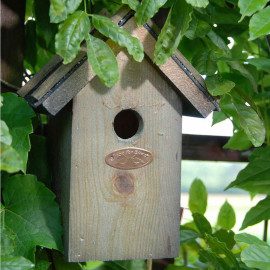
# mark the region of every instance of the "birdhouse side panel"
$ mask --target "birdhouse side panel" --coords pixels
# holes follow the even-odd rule
[[[49,117],[48,133],[49,141],[50,158],[52,171],[52,175],[53,179],[52,184],[53,191],[55,192],[57,201],[59,204],[61,209],[63,228],[63,237],[64,245],[67,246],[69,242],[69,236],[70,200],[70,184],[71,162],[71,153],[72,147],[71,143],[72,129],[72,102],[65,106],[65,107],[60,113],[53,117]]]
[[[118,260],[177,257],[179,253],[180,191],[181,133],[182,106],[179,97],[161,77],[147,60],[137,63],[124,52],[120,52],[118,56],[119,67],[121,72],[120,81],[112,88],[106,88],[96,76],[76,97],[73,103],[71,176],[70,181],[70,207],[68,256],[70,261],[109,260]],[[129,138],[125,132],[129,132],[133,127],[133,119],[126,115],[121,119],[117,130],[117,116],[121,113],[135,114],[137,118],[137,131]],[[116,163],[111,160],[112,156],[118,159]]]

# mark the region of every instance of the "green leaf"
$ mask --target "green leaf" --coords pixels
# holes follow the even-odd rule
[[[261,157],[253,160],[242,170],[241,170],[237,176],[236,180],[231,183],[226,189],[226,190],[232,187],[240,188],[251,192],[266,194],[270,194],[270,156],[265,157]]]
[[[23,256],[32,261],[34,261],[34,253],[37,245],[53,249],[58,249],[62,250],[62,242],[61,237],[62,231],[60,219],[60,213],[58,205],[54,202],[55,196],[50,190],[45,187],[43,183],[37,181],[35,176],[29,175],[15,175],[4,180],[2,184],[3,193],[4,209],[1,213],[3,219],[2,226],[7,229],[13,232],[16,236],[14,240],[16,245],[13,254],[16,256]]]
[[[209,1],[207,0],[187,0],[185,1],[195,7],[204,8],[209,4]]]
[[[249,40],[252,40],[257,38],[261,36],[270,34],[270,19],[269,21],[270,13],[270,5],[259,12],[252,16],[252,17],[249,24],[249,28],[250,36]]]
[[[197,17],[193,16],[188,28],[186,32],[185,31],[185,36],[188,38],[193,40],[194,39],[199,37],[199,38],[203,37],[210,32],[211,28],[209,24],[202,20],[199,20]]]
[[[252,144],[251,142],[244,131],[242,130],[235,132],[231,138],[229,140],[223,147],[224,149],[228,149],[229,148],[235,150],[240,150],[240,151],[248,149],[252,146]]]
[[[51,181],[51,177],[50,164],[48,154],[48,140],[46,137],[42,136],[35,135],[31,135],[30,137],[31,145],[31,149],[29,153],[29,155],[27,167],[27,173],[30,174],[36,175],[39,181],[43,182],[47,187],[50,187]]]
[[[37,17],[39,21],[30,20],[26,22],[25,27],[25,40],[27,41],[25,45],[24,56],[24,67],[34,73],[38,71],[55,55],[54,40],[55,33],[57,32],[57,26],[45,21],[47,20],[42,18],[42,20]],[[47,1],[41,0],[35,0],[35,10],[39,9],[36,12],[36,16],[40,16],[43,18],[44,14],[41,10],[45,10],[46,13],[46,5]],[[42,5],[39,4],[42,2]]]
[[[242,250],[241,257],[242,261],[249,267],[252,267],[258,269],[265,270],[269,270],[270,268],[270,255],[269,257],[270,251],[270,247],[268,246],[264,246],[260,245],[252,244],[243,251]]]
[[[226,113],[225,115],[223,112],[214,111],[213,113],[212,126],[223,121],[227,119]]]
[[[66,3],[66,1],[64,0],[50,0],[51,3],[49,12],[50,20],[51,23],[59,23],[66,19],[68,14],[67,15],[67,10],[65,5]]]
[[[79,6],[81,4],[82,0],[66,0],[66,5],[67,13],[70,14],[74,13]]]
[[[193,270],[197,270],[195,269],[199,270],[198,269],[198,268],[183,266],[181,266],[170,264],[166,267],[166,270],[191,270],[189,269]]]
[[[196,232],[194,230],[190,230],[189,228],[182,226],[180,226],[180,241],[181,245],[185,243],[189,242],[196,239],[197,238],[201,236]]]
[[[9,255],[13,253],[15,247],[15,243],[14,238],[15,240],[16,235],[6,228],[2,226],[1,227],[1,256],[5,256]],[[2,223],[4,221],[1,221],[1,225]],[[1,206],[2,208],[2,205]]]
[[[93,3],[94,2],[98,2],[100,1],[100,3],[96,5],[95,3],[94,7],[93,5],[94,11],[93,13],[98,14],[103,8],[107,11],[109,16],[111,16],[117,13],[119,9],[120,9],[122,5],[121,0],[113,0],[115,1],[110,0],[92,0]],[[96,11],[96,6],[98,6],[98,8]],[[90,1],[92,1],[91,0],[87,0]]]
[[[202,48],[208,49],[205,43],[203,43],[202,39],[198,38],[197,38],[193,40],[188,39],[186,36],[183,36],[178,47],[178,50],[184,55],[187,60],[191,62],[193,57],[196,53],[197,51],[202,50]]]
[[[265,242],[259,239],[253,235],[251,235],[246,233],[242,233],[240,234],[236,234],[234,237],[235,241],[240,243],[244,243],[249,245],[254,244],[263,246],[267,246],[269,245]]]
[[[190,20],[191,22],[192,7],[184,1],[175,1],[170,11],[168,16],[159,36],[155,46],[154,61],[157,65],[161,65],[165,63],[168,59],[174,53],[178,46],[181,39],[185,33],[188,28]]]
[[[227,245],[228,249],[232,249],[234,246],[236,242],[235,243],[234,237],[235,235],[233,231],[228,231],[224,229],[220,229],[214,233],[213,236],[217,238],[220,242],[224,242]]]
[[[229,95],[225,95],[221,96],[221,101],[220,99],[219,105],[222,111],[225,114],[229,117],[232,117],[234,122],[236,119],[237,121],[237,125],[240,126],[240,124],[238,118],[238,114],[232,102],[231,96]]]
[[[1,269],[6,270],[24,270],[33,269],[34,265],[32,262],[25,258],[21,256],[1,256]]]
[[[85,270],[96,270],[102,268],[100,267],[104,265],[104,262],[100,261],[92,261],[90,262],[86,262],[85,265],[82,265],[82,269]]]
[[[202,214],[198,213],[193,213],[192,215],[197,228],[198,228],[199,232],[203,235],[206,233],[207,234],[212,234],[212,228],[209,222]]]
[[[222,77],[229,80],[234,82],[236,85],[237,89],[239,89],[247,95],[251,97],[254,95],[254,91],[252,86],[248,78],[245,77],[238,72],[233,71],[231,72],[227,71],[229,72],[223,73],[222,72]]]
[[[262,57],[260,58],[254,58],[245,60],[250,64],[253,65],[259,69],[265,70],[266,71],[270,71],[270,59]]]
[[[12,141],[12,138],[9,132],[9,129],[5,122],[2,120],[0,120],[1,121],[0,124],[1,125],[0,130],[0,142],[5,144],[7,145],[11,145]]]
[[[50,267],[51,263],[50,261],[52,261],[51,252],[44,248],[39,246],[36,248],[35,257],[35,270],[51,270],[52,267]],[[53,265],[54,267],[54,263],[53,261]],[[54,269],[56,270],[56,268]]]
[[[210,249],[201,249],[200,251],[199,249],[200,261],[211,263],[210,264],[215,267],[213,268],[216,270],[231,270],[231,268],[225,261],[225,260],[220,257],[214,252]]]
[[[37,42],[47,49],[49,49],[53,52],[55,40],[55,34],[56,34],[58,30],[58,26],[56,24],[50,23],[49,11],[50,7],[50,1],[48,0],[35,0],[34,3],[35,18],[36,28],[36,34],[38,38]],[[27,40],[26,44],[29,48],[28,49],[30,54],[32,48],[32,54],[33,52],[33,45],[34,43]],[[45,44],[43,42],[44,40]]]
[[[232,60],[231,61],[228,57],[226,60],[228,64],[229,65],[234,69],[240,72],[242,76],[246,77],[250,82],[252,86],[255,93],[258,93],[257,86],[257,84],[254,78],[251,74],[243,65],[243,64],[238,61]]]
[[[74,13],[75,11],[79,6],[82,1],[83,0],[50,0],[51,2],[50,10],[49,13],[50,17],[50,21],[53,23],[57,23],[61,22],[66,19],[68,15]]]
[[[255,206],[250,209],[245,216],[244,220],[240,229],[241,230],[245,229],[246,227],[254,225],[264,220],[266,220],[270,219],[270,196],[267,196],[266,198],[262,200]]]
[[[250,161],[253,161],[257,159],[268,159],[270,155],[270,145],[268,146],[262,147],[254,149],[252,152],[250,157],[249,158]]]
[[[92,22],[95,28],[100,32],[107,37],[108,37],[121,46],[127,48],[129,54],[133,56],[133,57],[136,61],[141,62],[144,57],[144,52],[143,47],[139,40],[137,38],[133,37],[127,32],[112,22],[109,18],[94,14],[96,15],[92,15]]]
[[[192,213],[199,213],[204,214],[206,210],[207,206],[207,191],[205,186],[201,180],[199,179],[195,179],[192,183],[189,192],[189,208]]]
[[[218,216],[218,218],[217,225],[226,230],[231,230],[234,226],[236,222],[236,218],[234,210],[230,204],[226,201],[225,202],[220,209]]]
[[[52,256],[54,265],[53,265],[55,270],[80,270],[82,269],[78,263],[70,263],[66,261],[61,253],[57,251],[53,250],[52,251]]]
[[[50,8],[50,15],[57,16],[61,15],[65,10],[65,0],[50,0],[51,3]]]
[[[142,0],[140,4],[137,8],[135,16],[136,20],[138,25],[142,25],[146,23],[148,19],[153,17],[157,12],[161,6],[163,6],[166,2],[168,0]]]
[[[23,162],[19,154],[15,151],[13,147],[5,144],[1,143],[1,161],[0,166],[1,170],[6,171],[10,173],[13,173],[19,171],[20,169],[21,171],[24,166]]]
[[[264,8],[265,5],[267,4],[268,0],[239,0],[238,5],[240,9],[240,13],[242,14],[240,21],[242,21],[245,16],[250,16],[256,12]]]
[[[89,35],[86,41],[87,43],[87,51],[88,59],[91,65],[93,70],[98,76],[102,82],[103,83],[108,87],[112,87],[119,79],[119,70],[117,61],[115,56],[108,45],[103,41],[90,35]]]
[[[29,134],[33,132],[31,121],[31,118],[35,115],[33,111],[26,101],[22,98],[18,97],[15,93],[4,93],[3,96],[2,119],[7,125],[9,129],[10,134],[12,137],[12,142],[11,147],[17,152],[20,157],[21,161],[17,161],[15,167],[19,166],[20,162],[22,162],[20,169],[24,172],[26,171],[26,166],[28,155],[30,149],[30,145]],[[15,161],[15,156],[14,151],[6,148],[5,147],[5,151],[9,151],[11,155],[13,160]],[[4,156],[7,158],[7,155]]]
[[[56,36],[55,45],[57,53],[64,58],[64,64],[70,63],[76,56],[80,49],[80,45],[82,41],[86,38],[90,30],[90,22],[88,17],[86,13],[82,11],[78,11],[68,17],[63,23],[59,25],[59,31]]]
[[[35,270],[48,270],[51,264],[50,262],[44,260],[41,260],[37,261],[35,266]]]
[[[234,254],[228,249],[226,244],[223,242],[217,241],[219,240],[215,237],[210,236],[212,235],[206,235],[205,238],[205,240],[208,246],[217,254],[225,255],[225,261],[229,263],[232,266],[236,267],[236,269],[240,269],[239,266],[239,265]]]
[[[238,114],[241,127],[242,127],[249,139],[255,147],[259,147],[260,146],[264,143],[265,139],[265,129],[263,121],[262,121],[258,115],[253,109],[251,106],[247,106],[243,104],[240,103],[234,99],[233,103],[236,109]]]
[[[125,270],[136,270],[134,269],[142,270],[146,269],[146,265],[144,260],[130,260],[125,261],[117,261],[105,262],[104,264],[105,268],[103,269],[114,270],[120,270],[118,269]]]
[[[122,2],[123,4],[127,4],[130,8],[136,11],[138,4],[139,6],[139,1],[137,0],[122,0]]]
[[[200,74],[205,75],[210,75],[208,76],[214,75],[217,70],[217,65],[216,61],[217,61],[215,54],[212,50],[200,50],[193,56],[192,61],[193,66],[197,69]]]
[[[25,21],[29,20],[29,17],[34,17],[33,10],[33,8],[34,0],[26,0],[25,15]]]
[[[219,75],[215,75],[213,76],[208,76],[205,81],[207,88],[211,95],[215,96],[222,95],[230,91],[235,85],[235,83],[231,81],[224,79]]]
[[[218,48],[222,50],[222,54],[224,54],[226,56],[230,56],[231,54],[229,49],[227,45],[223,39],[216,33],[212,30],[207,34],[207,35],[214,45],[218,47]]]

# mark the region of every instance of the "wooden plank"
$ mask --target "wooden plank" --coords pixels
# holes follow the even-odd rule
[[[45,110],[52,115],[56,115],[69,101],[73,99],[73,97],[83,89],[87,83],[93,79],[96,76],[86,58],[86,61],[73,72],[72,75],[67,78],[64,82],[60,84],[54,92],[48,95],[48,97],[44,96],[44,102],[42,99],[40,102]],[[108,40],[107,43],[111,48],[113,52],[117,55],[121,49],[117,44],[110,40]]]
[[[74,60],[70,63],[65,65],[63,64],[61,65],[45,80],[43,82],[33,93],[31,96],[37,100],[40,100],[44,96],[58,83],[60,79],[64,78],[85,56],[86,58],[86,44],[82,45],[81,50]],[[64,88],[65,91],[62,96],[63,100],[56,99],[62,104],[65,102],[66,105],[85,85],[88,81],[82,86],[77,87],[75,88],[77,81],[81,78],[80,74],[78,78],[73,78],[73,82],[75,82],[69,89],[68,91]],[[123,9],[111,18],[114,23],[118,23],[127,13],[129,11],[125,8]],[[90,81],[94,75],[88,77]],[[47,101],[46,104],[48,108],[49,101]],[[60,91],[58,91],[57,98],[60,94]],[[56,108],[60,108],[59,104]],[[56,103],[54,100],[54,106]],[[91,68],[86,68],[89,70]],[[86,71],[88,74],[90,72]],[[66,97],[71,97],[69,99]],[[74,77],[73,75],[72,73],[72,77]]]
[[[37,89],[30,96],[35,100],[39,100],[31,105],[35,107],[42,105],[43,109],[47,110],[50,114],[54,115],[78,93],[86,84],[90,80],[94,77],[94,74],[90,75],[92,72],[90,67],[85,63],[77,68],[75,68],[85,55],[83,51],[70,65],[60,65],[56,70],[52,70],[49,65],[44,68],[43,73],[51,76],[40,81],[40,75],[33,79],[33,83]],[[155,66],[161,73],[188,101],[186,104],[192,104],[202,116],[206,117],[210,112],[218,107],[218,105],[205,89],[205,85],[203,80],[196,70],[192,66],[184,57],[180,52],[176,52],[172,59],[170,58],[167,63],[159,67]],[[135,19],[131,18],[123,26],[129,33],[138,38],[144,45],[145,52],[150,59],[153,60],[154,50],[156,41],[154,37],[146,30],[144,26],[137,27]],[[115,22],[122,22],[127,13],[127,9],[122,9],[118,14],[114,16],[112,20]],[[18,93],[25,94],[26,89],[29,94],[29,88],[25,86],[24,91]],[[119,51],[119,46],[115,51],[116,55]],[[149,20],[148,24],[154,27]],[[179,65],[184,65],[182,70]],[[83,73],[81,74],[77,71],[79,70]],[[185,106],[184,108],[191,107],[189,106]]]
[[[165,64],[156,68],[177,88],[191,103],[195,108],[203,117],[207,117],[212,111],[216,109],[215,105],[211,103],[204,93],[195,85],[187,75],[177,64],[171,57]],[[151,36],[144,26],[138,27],[136,26],[136,22],[134,18],[132,18],[125,24],[123,28],[127,30],[131,34],[139,39],[143,44],[146,55],[153,61],[154,57],[154,53],[156,40],[153,36]],[[191,68],[191,63],[188,67]],[[179,52],[178,54],[179,58],[180,56]],[[195,71],[192,69],[194,72],[195,75]],[[182,59],[184,61],[183,56]]]
[[[206,89],[206,86],[204,80],[198,72],[184,56],[179,50],[176,50],[174,53],[174,54],[185,66],[189,70],[202,86]],[[148,24],[151,29],[158,35],[160,34],[160,28],[155,25],[152,20],[148,20],[147,24]]]
[[[219,161],[242,162],[248,162],[248,158],[247,151],[240,151],[228,149],[223,149],[223,147],[228,141],[230,137],[220,136],[211,136],[197,135],[183,134],[183,138],[182,143],[183,143],[182,150],[183,148],[182,157],[183,160],[191,160],[214,161]]]
[[[69,103],[57,116],[49,118],[48,132],[49,142],[49,148],[51,163],[53,180],[52,184],[53,190],[57,195],[56,199],[60,206],[61,210],[63,226],[63,235],[64,245],[68,245],[69,241],[69,223],[70,187],[70,183],[71,153],[72,119],[72,103]]]
[[[57,55],[50,60],[38,73],[33,76],[34,77],[18,91],[18,94],[23,97],[29,95],[28,99],[31,100],[32,104],[36,107],[40,106],[50,95],[50,94],[55,91],[51,91],[54,86],[61,80],[65,80],[65,76],[67,76],[70,71],[86,56],[85,46],[82,46],[81,50],[77,57],[70,63],[66,65],[62,64],[63,59]],[[66,96],[67,91],[66,90],[62,97],[63,99],[62,101],[59,99],[60,95],[60,91],[57,91],[58,102],[60,100],[60,104],[56,107],[60,110],[65,105],[84,87],[87,82],[80,88],[77,89],[76,85],[76,80],[74,77],[73,81],[75,84],[70,87],[69,88],[68,96]],[[115,15],[111,18],[114,23],[118,23],[128,12],[128,8],[123,8]],[[113,45],[115,52],[118,50],[113,42],[109,41],[107,42]],[[58,112],[55,108],[51,114],[54,115]],[[47,101],[45,108],[49,108],[49,101]],[[87,67],[85,72],[87,73],[90,69]],[[92,79],[94,75],[89,77],[89,79]],[[81,76],[78,77],[81,78]]]
[[[23,86],[17,93],[21,96],[24,97],[33,89],[47,76],[57,68],[58,66],[63,60],[59,55],[55,55],[43,68],[32,77],[30,81]]]
[[[120,81],[110,89],[105,87],[96,76],[73,100],[72,148],[71,160],[69,236],[69,245],[64,247],[70,261],[109,260],[119,260],[151,258],[177,257],[179,252],[180,194],[181,135],[181,116],[182,110],[181,101],[176,94],[146,59],[141,63],[137,63],[124,52],[120,52],[117,57],[120,69]],[[115,150],[126,147],[137,147],[145,149],[153,153],[154,159],[149,165],[137,169],[124,171],[108,166],[105,162],[106,155]],[[114,132],[112,124],[117,113],[123,109],[135,109],[141,116],[143,120],[142,132],[127,140],[119,139]]]
[[[77,56],[72,62],[68,64],[64,64],[60,65],[58,69],[49,76],[36,90],[31,96],[35,98],[37,100],[41,99],[45,94],[59,82],[59,79],[63,78],[82,58],[86,56],[86,47],[84,46],[82,46],[82,48],[78,55]]]

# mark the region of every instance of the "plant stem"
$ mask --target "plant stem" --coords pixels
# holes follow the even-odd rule
[[[152,259],[148,259],[147,262],[146,266],[146,270],[152,270]]]
[[[264,220],[264,230],[263,237],[263,241],[267,242],[267,238],[268,224],[268,220]]]
[[[86,0],[84,0],[84,9],[85,13],[87,13]]]
[[[184,265],[187,266],[188,265],[188,261],[187,252],[185,248],[183,249],[183,253]]]

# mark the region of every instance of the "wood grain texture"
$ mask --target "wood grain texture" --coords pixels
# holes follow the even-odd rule
[[[53,187],[53,191],[57,194],[56,198],[60,206],[61,210],[63,226],[63,240],[66,245],[69,241],[69,224],[70,202],[70,179],[71,157],[71,151],[72,143],[71,145],[72,127],[72,103],[69,103],[57,116],[49,118],[48,132],[49,144],[49,148],[51,164],[53,179],[52,185]]]
[[[51,115],[55,115],[90,81],[95,75],[87,63],[85,63],[77,69],[69,77],[69,73],[86,55],[86,48],[84,44],[77,56],[71,63],[64,65],[62,63],[63,59],[59,55],[55,55],[38,73],[33,76],[30,81],[26,84],[17,92],[20,96],[24,97],[29,94],[34,100],[41,102],[37,106],[42,105]],[[114,23],[118,23],[128,12],[128,8],[123,8],[115,15],[111,19]],[[116,55],[119,51],[120,47],[108,39],[107,43]],[[56,90],[51,93],[50,92],[53,87],[58,84],[61,79],[65,82],[56,87]],[[101,34],[95,33],[99,35]]]
[[[215,108],[215,107],[187,75],[174,61],[171,57],[165,64],[156,67],[167,79],[170,82],[175,86],[178,91],[186,97],[194,107],[203,117],[207,117]],[[136,27],[136,22],[134,18],[132,18],[123,27],[130,33],[135,36],[140,40],[144,47],[145,54],[153,61],[154,57],[154,53],[156,40],[149,33],[143,26],[139,27]],[[190,63],[188,66],[191,70],[191,71],[195,72],[195,69],[194,69]],[[182,57],[182,59],[186,65],[188,61]],[[177,53],[178,57],[181,57],[180,53]]]
[[[184,56],[179,50],[176,50],[174,53],[175,56],[191,71],[193,75],[204,88],[206,89],[206,86],[204,80],[198,72],[192,65]],[[151,22],[153,21],[149,19],[147,22],[147,23],[156,34],[158,35],[160,34],[160,30],[159,27],[156,26],[154,22]]]
[[[68,227],[69,234],[65,244],[65,251],[69,261],[75,261],[162,258],[177,257],[179,252],[180,193],[181,135],[181,120],[182,108],[181,101],[177,95],[146,59],[139,64],[122,52],[118,55],[119,66],[121,71],[120,81],[112,88],[106,88],[96,77],[73,99],[72,141],[70,188],[70,203],[69,224],[63,224]],[[110,167],[105,162],[106,155],[114,150],[126,147],[138,147],[151,151],[154,157],[152,163],[142,168],[124,171]],[[127,140],[119,139],[114,131],[113,126],[114,117],[123,109],[134,109],[140,114],[143,120],[143,127],[142,132]]]
[[[42,79],[52,72],[57,65],[63,61],[63,60],[60,56],[56,55],[43,67],[43,68],[32,77],[30,81],[26,84],[17,92],[20,96],[24,97],[25,96],[42,81]]]
[[[73,62],[67,65],[60,64],[56,69],[55,67],[61,62],[61,58],[57,56],[51,61],[38,73],[18,92],[22,96],[26,96],[33,88],[37,89],[30,95],[33,99],[38,101],[32,106],[37,107],[42,105],[42,111],[46,111],[53,115],[57,113],[95,76],[88,64],[84,63],[80,66],[72,71],[72,74],[69,73],[86,54],[84,48]],[[189,101],[185,104],[192,104],[198,112],[204,117],[216,108],[208,98],[178,65],[171,57],[165,64],[159,67],[155,66],[157,70],[161,73],[166,80],[174,85],[175,89]],[[154,52],[156,40],[143,26],[137,27],[135,19],[131,18],[124,24],[123,28],[127,30],[130,34],[137,37],[143,44],[146,55],[153,61],[154,57]],[[185,65],[202,87],[205,87],[204,81],[198,73],[180,52],[176,51],[175,56]],[[122,8],[116,15],[112,17],[112,22],[119,23],[128,12],[128,8]],[[112,49],[116,55],[120,52],[119,47],[108,39],[107,43],[112,45]],[[153,23],[149,20],[148,24],[156,31],[158,31]],[[190,115],[190,105],[184,107]]]
[[[74,96],[82,90],[89,81],[90,81],[96,76],[93,71],[87,60],[82,64],[82,65],[73,72],[71,76],[70,76],[62,83],[58,86],[56,90],[52,93],[42,102],[42,106],[52,115],[56,115],[68,102],[72,100]],[[110,46],[112,50],[116,55],[120,52],[121,48],[117,44],[110,40],[109,39],[106,43]]]

